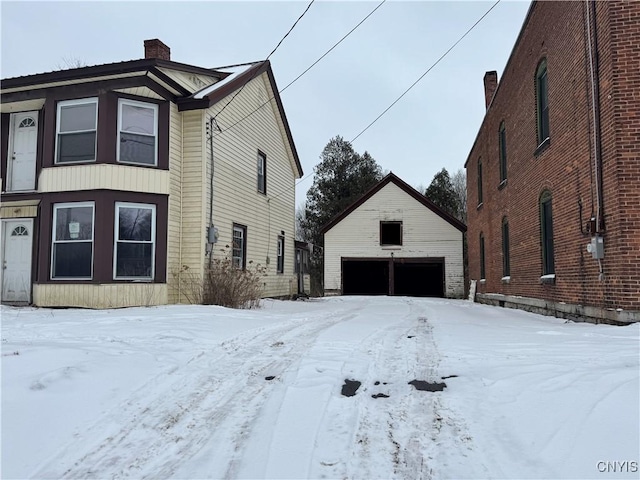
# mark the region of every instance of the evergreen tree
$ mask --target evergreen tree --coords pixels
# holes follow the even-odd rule
[[[455,192],[448,171],[444,168],[435,175],[431,183],[425,192],[425,196],[431,200],[434,203],[453,216],[459,219],[460,213],[460,207],[458,197]]]
[[[328,142],[320,156],[321,161],[314,169],[315,175],[312,187],[308,190],[304,218],[300,218],[300,226],[306,240],[312,243],[316,247],[323,247],[324,243],[320,229],[334,217],[356,200],[382,178],[382,169],[367,151],[361,155],[356,152],[351,144],[338,135]],[[315,247],[311,259],[312,292],[321,294],[321,283],[323,271],[322,258],[322,250]]]

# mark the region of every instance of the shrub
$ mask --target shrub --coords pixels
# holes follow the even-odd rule
[[[234,308],[259,308],[263,290],[263,278],[266,274],[266,269],[259,264],[254,266],[251,261],[245,270],[234,267],[230,255],[226,255],[220,258],[213,259],[205,270],[202,292],[202,303],[209,305],[219,305]]]

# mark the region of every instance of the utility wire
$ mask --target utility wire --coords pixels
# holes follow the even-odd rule
[[[443,54],[405,91],[395,100],[373,121],[349,142],[352,143],[364,133],[384,115],[389,110],[397,103],[418,83],[450,52],[498,5],[501,0],[497,0],[461,37]],[[311,172],[299,179],[294,188],[315,173]],[[289,187],[272,198],[276,198],[286,193],[291,187]]]
[[[352,143],[363,134],[383,116],[397,103],[416,85],[442,60],[487,16],[500,2],[502,0],[497,0],[461,37],[443,54],[410,86],[397,98],[377,117],[350,141]]]
[[[306,69],[283,88],[277,92],[281,93],[297,81],[317,64],[332,51],[349,36],[386,2],[386,0],[382,0],[379,4],[346,34]],[[274,99],[276,96],[272,96],[248,114],[237,121],[228,127],[220,131],[221,134],[231,129],[251,116]]]
[[[309,10],[315,0],[311,0],[302,14],[301,14],[288,31],[282,38],[271,52],[266,58],[263,62],[266,62],[277,50],[293,30],[298,23],[305,15]],[[232,97],[214,117],[214,119],[218,117],[233,101],[242,91],[247,84],[255,77],[255,73],[248,78]]]

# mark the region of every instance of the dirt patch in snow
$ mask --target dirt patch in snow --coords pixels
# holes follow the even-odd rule
[[[430,382],[419,380],[413,380],[407,383],[414,386],[416,390],[433,392],[439,391],[443,391],[445,387],[446,389],[446,384],[442,382]]]

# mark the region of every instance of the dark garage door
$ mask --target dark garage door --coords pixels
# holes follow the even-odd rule
[[[383,259],[342,259],[342,290],[344,295],[390,295],[440,297],[444,297],[444,258],[429,258],[427,259]]]

